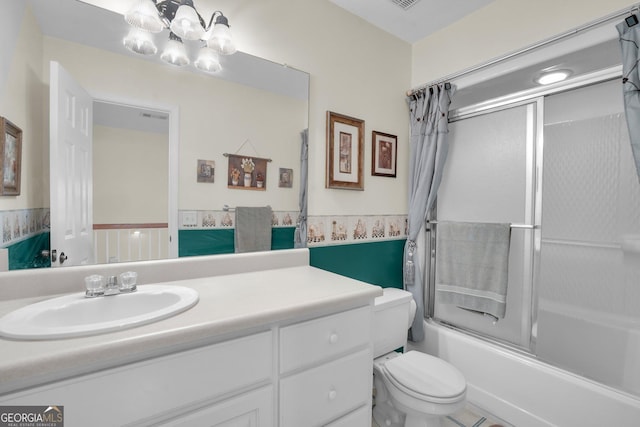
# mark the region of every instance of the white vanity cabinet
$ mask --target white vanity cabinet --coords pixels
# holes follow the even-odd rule
[[[172,279],[171,285],[190,287],[198,292],[200,299],[196,305],[183,313],[147,325],[99,335],[60,340],[24,341],[0,339],[0,406],[64,406],[64,427],[106,426],[331,427],[370,427],[373,364],[371,335],[374,299],[382,293],[381,288],[309,266],[308,249],[236,255],[232,258],[222,256],[137,265],[143,273],[171,277],[203,273],[193,278]],[[13,300],[0,301],[0,316],[41,298],[24,296]],[[75,280],[78,273],[70,272],[57,273],[60,284]],[[0,278],[0,288],[14,282]],[[206,276],[213,270],[221,274]],[[245,264],[253,266],[245,272]]]
[[[143,426],[294,427],[334,426],[369,427],[371,420],[372,359],[371,332],[372,306],[365,306],[292,324],[293,319],[272,325],[268,331],[72,378],[0,397],[0,405],[64,405],[65,426]]]

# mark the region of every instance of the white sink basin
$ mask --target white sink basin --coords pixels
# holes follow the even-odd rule
[[[196,291],[188,287],[165,285],[141,285],[136,292],[104,297],[86,298],[83,292],[55,298],[29,305],[14,311],[0,318],[0,336],[21,340],[45,340],[93,335],[125,329],[161,320],[187,310],[198,302],[199,297]]]

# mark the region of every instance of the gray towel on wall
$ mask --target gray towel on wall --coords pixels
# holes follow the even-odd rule
[[[271,250],[272,230],[272,210],[270,206],[264,207],[236,207],[235,212],[235,231],[234,235],[235,249],[236,253],[263,251]]]
[[[499,319],[505,316],[508,276],[508,265],[511,229],[510,224],[438,222],[437,229],[436,264],[436,292],[440,302],[457,305],[462,308],[493,316]]]

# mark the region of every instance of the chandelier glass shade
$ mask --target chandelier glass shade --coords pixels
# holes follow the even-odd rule
[[[227,55],[234,54],[236,50],[229,27],[228,20],[221,11],[214,11],[207,26],[201,15],[196,9],[192,0],[135,0],[130,11],[125,14],[125,19],[133,28],[123,40],[125,47],[136,53],[146,55],[155,55],[158,51],[152,33],[160,33],[167,29],[169,30],[169,37],[161,52],[161,59],[173,65],[180,66],[188,65],[191,61],[187,53],[183,40],[200,44],[197,57],[193,62],[196,67],[203,71],[213,73],[222,70],[218,54]]]
[[[127,35],[124,40],[124,45],[130,50],[136,53],[144,55],[153,55],[157,53],[157,47],[153,41],[151,33],[146,32],[137,28],[132,28]]]

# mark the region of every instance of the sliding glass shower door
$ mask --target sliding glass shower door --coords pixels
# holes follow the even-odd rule
[[[450,149],[437,202],[437,221],[508,223],[534,228],[512,228],[507,296],[506,317],[496,320],[439,301],[431,279],[429,295],[434,319],[490,339],[515,346],[550,364],[640,397],[640,182],[636,173],[629,141],[619,79],[603,82],[591,81],[579,88],[562,89],[528,101],[457,116],[450,126]],[[432,249],[429,275],[433,280],[435,260],[439,253],[434,239],[438,229],[436,223],[428,235]]]
[[[447,162],[437,200],[437,221],[492,223],[512,223],[506,310],[505,318],[498,320],[439,301],[436,293],[431,293],[434,303],[434,318],[471,331],[479,332],[520,347],[529,348],[531,336],[531,313],[534,251],[535,197],[536,146],[538,101],[530,101],[526,103],[458,118],[450,124],[449,147]],[[435,245],[436,225],[432,225],[431,244]],[[437,249],[431,253],[437,257]]]
[[[603,383],[640,396],[640,186],[631,153],[619,79],[545,97],[545,138],[540,278],[538,286],[538,311],[536,355],[545,361]]]

